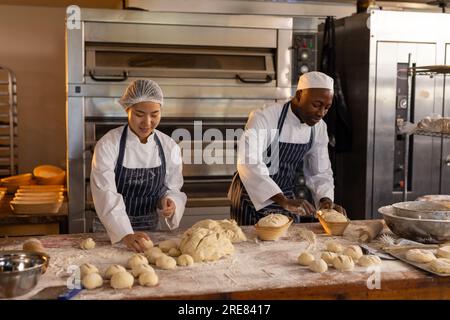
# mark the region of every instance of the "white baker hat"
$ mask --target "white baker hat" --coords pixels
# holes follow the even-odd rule
[[[300,90],[312,88],[321,88],[328,89],[332,91],[334,91],[334,79],[321,72],[313,71],[304,74],[300,77],[298,83],[297,90]]]

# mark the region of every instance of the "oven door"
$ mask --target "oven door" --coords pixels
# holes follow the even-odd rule
[[[86,47],[86,61],[85,76],[94,81],[100,81],[123,76],[130,77],[208,79],[216,79],[217,84],[222,80],[231,79],[235,82],[246,83],[267,83],[275,87],[276,79],[274,66],[275,50],[271,49],[255,48],[206,47],[202,46],[177,46],[171,45],[164,46],[148,45],[132,46],[123,44],[114,46],[88,43]]]

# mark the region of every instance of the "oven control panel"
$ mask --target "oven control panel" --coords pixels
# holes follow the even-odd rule
[[[293,86],[296,86],[299,77],[303,74],[310,71],[315,71],[317,67],[317,35],[313,33],[297,32],[293,32],[293,63],[292,82]]]

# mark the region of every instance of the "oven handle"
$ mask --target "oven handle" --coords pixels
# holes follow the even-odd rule
[[[123,71],[123,75],[114,77],[115,76],[106,77],[102,77],[100,78],[94,75],[93,71],[89,71],[89,74],[92,79],[96,81],[103,82],[120,82],[124,81],[128,79],[128,73],[127,71]]]
[[[249,83],[260,84],[269,83],[273,80],[271,76],[267,74],[265,79],[247,79],[243,78],[238,74],[236,74],[236,79],[244,83]]]

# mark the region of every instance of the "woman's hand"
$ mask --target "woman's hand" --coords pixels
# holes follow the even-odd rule
[[[165,218],[169,218],[172,217],[175,212],[176,206],[174,202],[174,201],[167,197],[163,197],[159,200],[159,204],[158,206],[162,214]]]
[[[125,235],[127,236],[123,237],[121,241],[127,246],[127,248],[133,251],[138,252],[142,252],[146,249],[144,245],[144,240],[150,240],[149,236],[146,233],[142,232],[134,232],[136,233]]]
[[[322,198],[319,203],[319,210],[326,209],[333,209],[341,213],[346,216],[346,211],[342,206],[335,204],[331,199],[324,197],[326,198]]]

